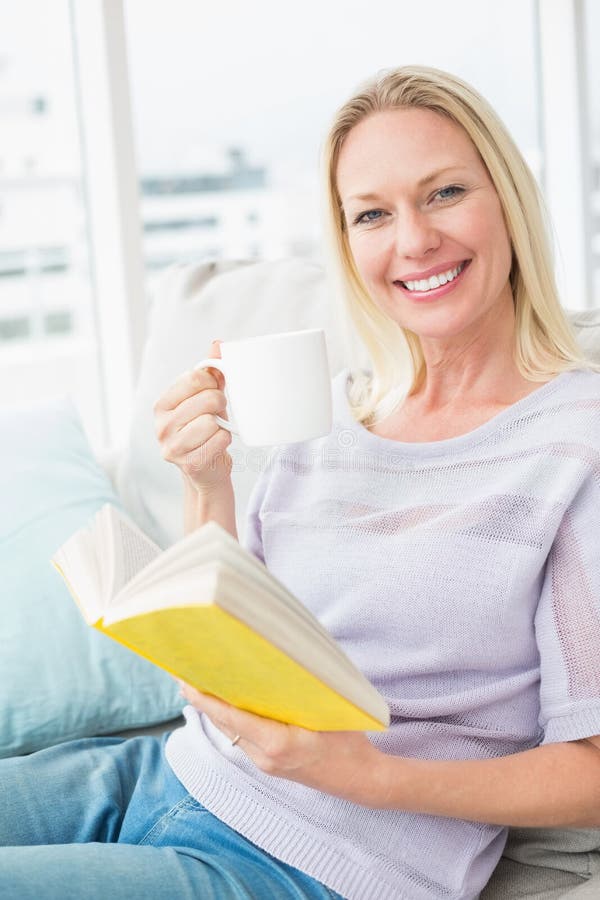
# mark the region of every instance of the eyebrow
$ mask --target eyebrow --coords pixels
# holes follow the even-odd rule
[[[464,167],[456,166],[449,166],[436,170],[419,181],[417,184],[419,188],[424,187],[445,173],[455,171],[465,171]],[[382,195],[375,193],[365,193],[348,196],[348,201],[353,200],[369,201],[380,199]]]

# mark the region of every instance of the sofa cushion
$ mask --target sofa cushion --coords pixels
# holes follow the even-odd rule
[[[579,344],[593,362],[600,364],[600,309],[591,309],[593,310],[577,311],[568,312],[569,319],[576,332]]]
[[[70,402],[57,400],[34,408],[0,411],[0,544],[2,651],[0,658],[0,757],[33,751],[64,740],[136,727],[174,718],[183,706],[172,677],[86,625],[63,581],[49,561],[53,553],[72,533],[85,524],[105,502],[119,503],[106,476],[95,461],[81,427],[77,413]]]
[[[319,264],[303,260],[284,259],[270,262],[218,262],[174,267],[165,274],[155,294],[150,321],[150,326],[137,387],[128,445],[120,458],[116,473],[117,488],[127,510],[152,539],[164,547],[182,536],[182,480],[178,468],[163,461],[154,430],[153,407],[160,394],[184,371],[206,356],[213,339],[225,340],[306,328],[323,327],[326,333],[331,374],[336,374],[343,366],[342,341],[322,268]],[[241,537],[244,530],[246,505],[253,485],[268,456],[268,448],[246,448],[235,435],[230,448],[234,463],[232,476],[235,490],[238,531]]]

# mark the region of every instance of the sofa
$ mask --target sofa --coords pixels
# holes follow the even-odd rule
[[[182,703],[170,677],[84,625],[62,581],[49,565],[50,556],[71,533],[84,524],[104,502],[116,502],[163,548],[182,536],[182,484],[179,472],[163,460],[154,433],[152,406],[159,395],[182,372],[206,355],[211,340],[314,327],[325,328],[332,375],[346,365],[347,345],[335,288],[317,262],[284,259],[270,262],[222,261],[172,267],[159,278],[152,298],[148,331],[128,437],[120,448],[90,448],[73,404],[63,396],[27,409],[0,410],[0,489],[4,502],[0,511],[0,566],[4,576],[2,651],[0,666],[0,756],[27,753],[62,740],[94,734],[163,732],[178,722]],[[600,899],[600,829],[511,829],[505,854],[480,900],[572,898],[578,900]],[[245,510],[252,486],[268,459],[269,448],[245,448],[235,436],[231,448],[238,528],[243,536]],[[568,313],[583,347],[600,363],[600,310]]]

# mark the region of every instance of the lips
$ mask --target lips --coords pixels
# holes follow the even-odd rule
[[[436,288],[423,291],[417,290],[410,290],[403,282],[398,280],[393,282],[394,286],[401,291],[403,295],[409,298],[414,302],[425,302],[429,300],[434,300],[454,290],[463,280],[471,264],[471,259],[460,262],[462,269],[457,276]],[[439,272],[444,270],[437,267]]]
[[[457,259],[443,263],[424,271],[405,274],[402,279],[395,279],[404,283],[423,280],[427,280],[433,276],[438,276],[443,273],[446,273],[459,267],[471,260],[465,259]]]
[[[437,288],[456,279],[463,269],[466,263],[462,262],[457,266],[452,269],[440,272],[430,277],[416,280],[408,280],[402,281],[403,286],[407,288],[411,291],[424,292]]]

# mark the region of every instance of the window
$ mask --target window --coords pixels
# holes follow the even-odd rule
[[[7,341],[28,338],[31,332],[31,322],[28,316],[21,316],[13,317],[6,315],[0,321],[0,341]]]
[[[588,179],[590,225],[592,296],[593,305],[600,308],[600,61],[597,50],[600,37],[600,8],[598,3],[593,0],[586,0],[584,11],[584,27],[586,70],[582,75],[585,79],[586,109],[586,134],[588,149],[589,168]]]
[[[290,6],[274,0],[224,0],[217,4],[173,0],[168,4],[149,4],[143,0],[125,0],[134,120],[141,185],[147,269],[175,260],[200,260],[216,256],[266,259],[292,255],[320,257],[319,151],[332,114],[361,81],[383,68],[418,62],[450,70],[472,82],[499,109],[537,175],[542,167],[539,137],[534,0],[509,0],[501,5],[469,0],[415,4],[376,0],[365,10],[364,2],[346,0]],[[176,226],[181,221],[195,223],[216,218],[215,228]]]
[[[51,4],[22,0],[17,5],[1,0],[2,26],[0,33],[0,285],[0,403],[25,403],[43,398],[45,393],[72,393],[91,437],[99,437],[102,429],[95,332],[86,235],[86,214],[83,198],[73,71],[71,26],[68,0],[56,0]]]

